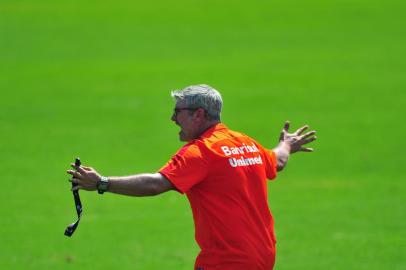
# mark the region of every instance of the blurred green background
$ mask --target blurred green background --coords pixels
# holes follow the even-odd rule
[[[65,227],[76,218],[66,170],[76,156],[105,175],[124,175],[143,172],[156,172],[182,144],[178,140],[178,128],[169,120],[174,107],[169,91],[193,84],[208,83],[222,92],[224,102],[223,121],[231,128],[247,133],[269,148],[274,147],[284,120],[291,120],[293,130],[306,123],[318,131],[319,140],[313,144],[315,153],[296,154],[275,182],[269,183],[269,203],[275,218],[278,243],[276,269],[406,269],[406,223],[405,144],[406,86],[404,1],[349,0],[233,1],[192,0],[139,2],[135,1],[46,1],[0,0],[0,177],[0,269],[192,269],[198,249],[194,241],[192,216],[186,197],[173,192],[151,198],[135,198],[106,194],[81,192],[84,214],[80,226],[72,239],[63,235]]]

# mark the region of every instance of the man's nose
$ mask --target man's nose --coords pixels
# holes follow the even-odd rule
[[[176,122],[176,116],[174,112],[171,117],[171,121],[172,121]]]

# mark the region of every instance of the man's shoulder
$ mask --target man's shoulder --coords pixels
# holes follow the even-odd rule
[[[180,156],[190,153],[200,152],[201,144],[199,144],[197,140],[192,140],[194,141],[189,142],[184,145],[177,151],[176,155],[182,155]]]
[[[208,139],[212,139],[214,141],[226,140],[243,139],[254,140],[252,137],[240,131],[234,130],[227,127],[223,128],[225,129],[221,129],[214,133],[212,137]]]
[[[193,142],[197,147],[202,148],[210,149],[224,143],[229,144],[229,143],[234,144],[238,144],[246,142],[253,142],[257,143],[253,138],[242,132],[230,129],[223,124],[222,128],[215,130],[206,136],[198,139]]]
[[[214,133],[211,137],[208,138],[203,142],[207,148],[218,148],[223,145],[233,145],[236,147],[241,147],[245,145],[254,145],[258,148],[262,150],[265,148],[257,141],[257,140],[250,136],[240,131],[232,130],[228,128],[227,129],[221,130],[218,134]]]

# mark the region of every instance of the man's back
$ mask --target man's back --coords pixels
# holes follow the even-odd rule
[[[216,266],[223,265],[222,269],[226,269],[227,265],[233,265],[233,269],[271,269],[274,262],[275,245],[275,239],[273,231],[273,220],[267,204],[267,193],[266,178],[273,179],[276,175],[276,161],[273,153],[265,149],[249,137],[243,134],[229,130],[224,124],[218,124],[208,130],[199,138],[185,145],[160,172],[172,182],[181,193],[185,192],[190,202],[195,222],[196,238],[201,250],[195,265],[204,269],[209,269]]]

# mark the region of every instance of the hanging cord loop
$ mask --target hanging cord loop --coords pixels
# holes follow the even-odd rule
[[[79,195],[79,190],[73,190],[72,192],[73,194],[75,205],[76,210],[78,218],[76,222],[70,224],[66,229],[64,234],[69,237],[71,237],[75,231],[79,224],[82,213],[82,206],[81,201]],[[75,160],[75,164],[76,166],[80,166],[81,164],[80,158],[76,158]],[[72,188],[76,186],[77,184],[72,182]]]

